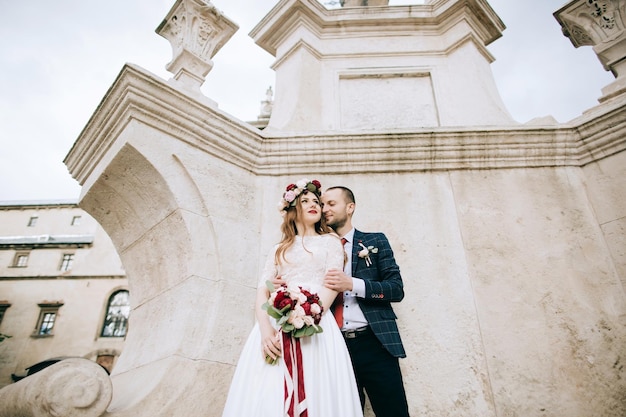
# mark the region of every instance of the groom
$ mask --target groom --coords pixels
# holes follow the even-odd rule
[[[335,316],[341,315],[338,321],[350,354],[359,390],[361,403],[364,407],[366,392],[376,417],[409,417],[408,407],[398,358],[406,357],[396,322],[396,316],[390,303],[402,301],[404,295],[402,278],[386,236],[382,233],[364,233],[355,229],[351,222],[355,207],[355,199],[351,190],[342,186],[328,188],[322,195],[322,212],[327,222],[339,236],[345,239],[344,248],[349,256],[344,271],[332,270],[327,273],[324,280],[325,286],[340,293],[338,299],[342,299],[335,309]]]

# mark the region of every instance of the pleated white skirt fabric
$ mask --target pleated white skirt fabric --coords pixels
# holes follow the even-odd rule
[[[323,315],[320,323],[324,332],[300,339],[301,346],[308,417],[363,417],[354,375],[349,356],[345,343],[332,314],[328,313]],[[257,323],[252,330],[243,349],[233,377],[222,417],[285,417],[284,392],[285,364],[282,357],[276,365],[266,364],[261,348],[261,335]]]

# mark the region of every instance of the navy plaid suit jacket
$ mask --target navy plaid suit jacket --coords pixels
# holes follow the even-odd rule
[[[403,282],[391,248],[387,238],[383,233],[364,233],[355,229],[352,246],[352,276],[364,280],[366,293],[364,298],[358,298],[359,305],[372,330],[383,345],[394,357],[406,357],[396,321],[397,317],[390,302],[400,302],[404,297]],[[358,244],[361,243],[366,247],[372,246],[379,249],[377,253],[370,253],[371,264],[368,268],[364,258],[359,258],[358,253],[363,248]]]

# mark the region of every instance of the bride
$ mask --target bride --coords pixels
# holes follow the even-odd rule
[[[283,217],[281,241],[273,249],[269,255],[259,280],[255,308],[256,322],[244,346],[233,377],[222,417],[297,417],[363,417],[362,410],[350,358],[342,335],[333,316],[329,311],[337,293],[323,286],[323,279],[326,272],[331,269],[343,270],[344,252],[339,239],[325,223],[320,204],[321,184],[315,180],[311,181],[304,179],[288,186],[281,199],[280,210]],[[323,310],[319,324],[324,331],[312,335],[296,338],[282,331],[275,319],[271,317],[263,306],[271,296],[266,281],[274,282],[279,275],[289,288],[300,288],[318,295]]]

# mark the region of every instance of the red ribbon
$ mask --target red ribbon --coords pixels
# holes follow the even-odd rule
[[[294,417],[308,417],[303,371],[301,347],[299,338],[293,338],[290,334],[282,333],[283,356],[285,364],[284,395],[285,405],[285,416]]]

